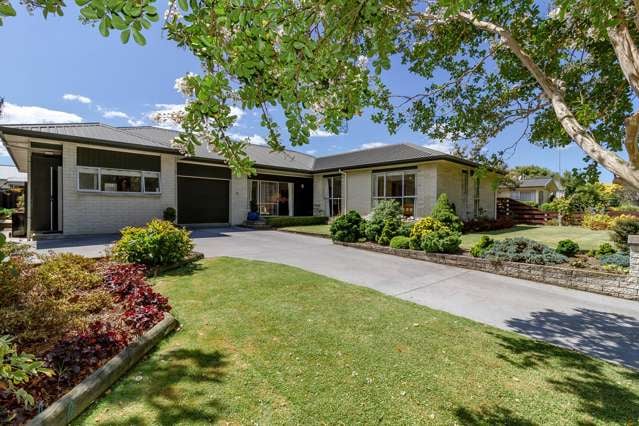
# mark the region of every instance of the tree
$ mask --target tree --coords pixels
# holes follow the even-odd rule
[[[385,123],[392,133],[403,124],[432,138],[456,141],[458,151],[475,158],[483,158],[487,144],[513,123],[523,123],[528,141],[546,147],[561,147],[575,142],[591,159],[639,189],[639,113],[632,110],[639,94],[639,65],[637,0],[552,0],[550,6],[534,0],[444,0],[424,1],[390,0],[368,1],[336,0],[220,0],[216,1],[180,0],[171,4],[165,23],[168,37],[193,53],[204,65],[201,75],[187,75],[179,85],[187,99],[186,114],[177,117],[185,131],[176,141],[190,154],[203,141],[225,156],[236,174],[252,170],[242,142],[232,141],[225,133],[235,121],[230,105],[259,110],[272,149],[282,150],[282,131],[272,116],[274,106],[284,112],[287,137],[293,146],[307,144],[310,134],[320,128],[336,134],[346,121],[372,108],[374,121]],[[116,28],[124,40],[141,32],[157,14],[150,0],[75,0],[83,6],[82,15],[88,22],[98,22],[103,35]],[[398,57],[418,79],[427,81],[412,93],[395,94],[383,83],[382,72],[391,67],[393,57]],[[29,0],[44,11],[61,13],[62,0]],[[6,14],[7,0],[0,0],[0,14]]]

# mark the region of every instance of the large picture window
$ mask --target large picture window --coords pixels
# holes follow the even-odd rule
[[[402,208],[404,216],[415,216],[416,176],[415,171],[393,171],[391,172],[374,173],[373,178],[373,205],[377,205],[379,201],[388,199],[395,200],[399,203]]]
[[[78,167],[78,190],[83,191],[114,193],[152,193],[156,194],[160,193],[160,173],[156,172],[125,170],[85,167]]]
[[[325,177],[324,194],[325,203],[326,207],[326,211],[329,217],[334,217],[342,214],[342,181],[341,176],[331,176],[329,177]]]
[[[292,212],[292,208],[288,185],[293,186],[287,182],[279,182],[256,180],[251,180],[249,188],[249,203],[255,201],[260,215],[265,216],[287,216]]]

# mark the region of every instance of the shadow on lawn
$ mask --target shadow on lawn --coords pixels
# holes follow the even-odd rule
[[[159,277],[172,277],[187,276],[192,275],[197,272],[203,270],[204,268],[201,263],[201,261],[196,261],[198,262],[191,263],[179,268],[171,270],[159,275]]]
[[[224,369],[227,363],[223,354],[218,351],[210,352],[187,349],[178,349],[166,353],[156,354],[153,358],[145,360],[140,369],[130,374],[128,381],[115,390],[109,398],[111,407],[107,410],[98,408],[108,419],[101,419],[100,424],[117,426],[124,425],[160,424],[167,425],[199,422],[212,423],[219,419],[220,414],[227,408],[220,400],[211,397],[206,390],[199,390],[213,383],[221,383],[224,376]],[[117,408],[130,403],[143,403],[146,413],[123,417],[121,413],[117,413]],[[134,381],[137,375],[143,378],[138,382]],[[188,402],[183,401],[188,395]]]
[[[497,356],[518,368],[539,370],[542,375],[546,367],[559,373],[545,378],[557,391],[575,396],[578,402],[578,411],[596,422],[605,422],[619,424],[633,424],[639,420],[639,391],[629,388],[629,382],[639,383],[639,371],[617,369],[621,377],[614,377],[609,369],[604,369],[603,363],[590,357],[543,342],[526,338],[495,333],[505,351]],[[565,345],[568,341],[573,347],[598,357],[639,367],[639,321],[632,317],[578,308],[574,314],[551,311],[537,312],[528,320],[514,319],[507,322],[512,328],[531,337]],[[513,415],[509,410],[498,407],[491,410],[472,411],[462,407],[456,413],[463,424],[471,425],[484,423],[526,425],[530,423]]]

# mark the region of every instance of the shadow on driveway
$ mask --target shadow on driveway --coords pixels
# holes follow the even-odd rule
[[[562,346],[577,348],[581,351],[602,359],[622,364],[639,370],[639,320],[626,315],[615,313],[598,311],[584,308],[576,308],[573,312],[567,313],[549,310],[530,313],[531,318],[527,319],[514,318],[506,321],[507,325],[513,330],[538,340],[542,340]],[[537,357],[541,355],[530,354]]]

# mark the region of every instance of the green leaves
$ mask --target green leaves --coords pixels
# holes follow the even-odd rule
[[[3,0],[1,1],[0,2],[0,17],[4,16],[16,16],[16,12],[12,5],[7,1],[9,0]],[[0,26],[2,22],[0,18],[0,19]]]
[[[130,36],[130,30],[126,29],[120,33],[120,39],[123,44],[124,44],[128,43]]]
[[[146,40],[144,36],[142,35],[138,29],[134,28],[131,29],[133,37],[136,43],[142,46],[144,46],[146,44]]]

